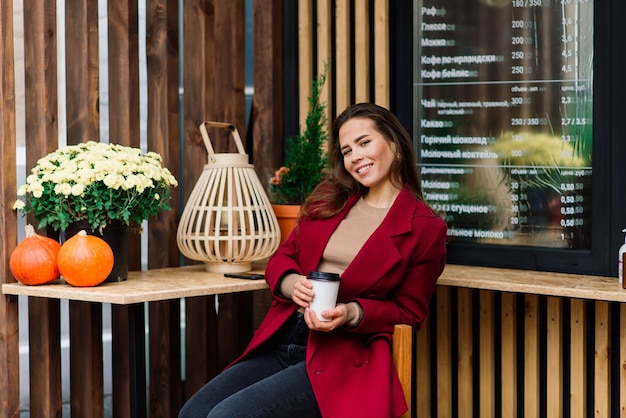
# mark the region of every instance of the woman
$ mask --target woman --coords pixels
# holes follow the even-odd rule
[[[445,264],[447,230],[444,222],[424,203],[410,136],[391,112],[374,104],[363,103],[349,106],[334,122],[329,147],[330,176],[311,195],[304,204],[297,227],[268,262],[265,276],[274,297],[267,315],[241,357],[194,395],[181,410],[180,417],[397,417],[406,411],[406,402],[392,362],[390,343],[394,324],[403,323],[418,327],[426,316],[430,298]],[[306,274],[316,270],[341,273],[341,283],[336,307],[320,313],[329,321],[320,321],[309,306],[315,295]]]

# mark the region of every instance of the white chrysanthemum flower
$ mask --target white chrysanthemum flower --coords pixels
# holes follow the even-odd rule
[[[21,185],[17,190],[17,196],[25,196],[28,190],[28,189],[27,185]]]
[[[34,174],[32,174],[28,176],[27,175],[26,182],[28,184],[40,181],[39,180],[39,176]]]
[[[68,183],[63,183],[61,184],[57,184],[54,188],[54,192],[57,194],[66,196],[70,196],[72,193],[72,188],[70,184]]]
[[[108,187],[117,190],[123,185],[124,180],[123,176],[121,176],[115,173],[111,173],[106,175],[103,179],[103,183]]]
[[[16,210],[20,210],[24,208],[25,207],[25,203],[21,200],[17,200],[14,202],[13,209]]]
[[[36,182],[34,182],[28,185],[28,192],[31,193],[34,198],[41,198],[43,194],[43,190],[44,190],[42,183]]]
[[[74,196],[82,196],[84,192],[84,185],[79,183],[72,185],[71,190],[71,194]]]

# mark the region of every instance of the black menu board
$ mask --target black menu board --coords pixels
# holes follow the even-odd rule
[[[415,141],[425,200],[447,221],[449,241],[571,249],[590,249],[593,97],[593,4],[592,0],[416,0],[414,4],[415,23],[414,52]]]

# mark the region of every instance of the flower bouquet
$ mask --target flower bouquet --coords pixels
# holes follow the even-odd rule
[[[18,198],[13,207],[25,214],[32,213],[39,222],[38,227],[65,231],[70,224],[81,221],[87,221],[93,230],[102,231],[109,223],[116,222],[130,226],[137,226],[149,217],[157,214],[161,210],[170,210],[168,203],[171,197],[171,189],[179,184],[168,169],[163,167],[161,155],[153,152],[144,153],[139,149],[119,145],[90,141],[85,143],[65,147],[49,154],[39,160],[24,184],[17,191]]]

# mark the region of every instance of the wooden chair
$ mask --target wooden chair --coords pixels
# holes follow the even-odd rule
[[[394,326],[393,339],[393,359],[404,393],[405,398],[407,402],[408,408],[407,412],[400,417],[402,418],[411,418],[412,364],[413,345],[412,332],[412,326],[404,324],[397,324]]]

